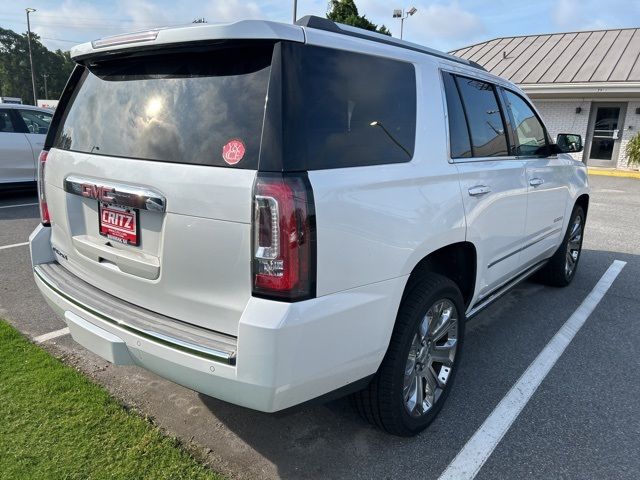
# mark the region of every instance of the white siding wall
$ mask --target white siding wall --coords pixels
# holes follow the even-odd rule
[[[548,100],[540,100],[532,99],[533,102],[543,119],[551,137],[555,141],[557,134],[562,133],[573,133],[582,135],[584,143],[586,139],[591,102],[590,100],[564,100],[560,101]],[[579,152],[571,155],[578,160],[582,160],[583,152]],[[579,106],[582,110],[580,114],[576,114],[576,110]]]
[[[558,133],[574,133],[582,135],[585,144],[591,105],[592,101],[608,101],[604,99],[594,100],[590,99],[582,100],[539,100],[533,99],[534,104],[543,118],[553,140]],[[628,101],[622,136],[617,168],[627,168],[626,153],[626,145],[633,136],[640,131],[640,115],[635,113],[636,108],[640,108],[640,100]],[[584,151],[573,155],[577,160],[582,160]],[[577,107],[582,107],[580,115],[575,113]]]
[[[640,115],[636,113],[636,109],[640,107],[640,101],[630,101],[627,108],[626,117],[624,123],[624,129],[622,133],[621,146],[618,161],[618,168],[628,168],[626,156],[626,148],[627,144],[632,137],[640,131]]]

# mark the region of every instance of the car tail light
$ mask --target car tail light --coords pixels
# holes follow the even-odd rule
[[[38,160],[37,183],[39,201],[41,221],[43,225],[48,226],[50,225],[50,219],[49,212],[46,200],[45,192],[44,177],[45,166],[48,154],[47,150],[42,150],[39,156]]]
[[[254,187],[253,210],[253,295],[289,301],[304,300],[315,296],[316,248],[315,214],[312,190],[306,174],[270,174],[260,173],[257,178]]]

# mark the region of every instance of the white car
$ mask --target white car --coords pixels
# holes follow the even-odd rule
[[[53,114],[51,110],[36,107],[27,105],[17,104],[0,103],[0,188],[4,186],[36,182],[36,162],[40,152],[43,148],[45,139]]]
[[[569,284],[576,273],[589,199],[586,167],[564,152],[582,149],[580,136],[562,135],[553,144],[538,114],[518,87],[464,60],[420,46],[308,16],[295,25],[258,21],[196,25],[107,38],[73,48],[72,56],[78,64],[61,99],[39,164],[42,223],[30,237],[35,281],[52,308],[64,318],[75,341],[115,364],[136,364],[196,391],[253,409],[271,413],[318,398],[352,392],[363,416],[392,434],[413,435],[426,427],[443,405],[459,364],[466,320],[532,273],[556,287]]]

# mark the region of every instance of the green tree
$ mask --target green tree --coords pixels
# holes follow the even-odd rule
[[[354,0],[330,0],[330,10],[327,14],[327,18],[337,22],[380,33],[387,35],[391,35],[391,33],[384,25],[378,26],[367,19],[365,15],[360,16]]]
[[[14,31],[0,28],[0,96],[21,97],[24,103],[34,103],[32,90],[28,51],[28,42],[26,34],[19,34]],[[61,50],[49,51],[40,41],[40,37],[32,33],[32,49],[34,68],[36,75],[37,98],[45,99],[43,74],[47,75],[47,89],[49,99],[58,99],[75,64],[68,53]]]

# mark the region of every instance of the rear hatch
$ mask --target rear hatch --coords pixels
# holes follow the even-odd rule
[[[45,188],[52,228],[52,245],[60,263],[71,272],[99,289],[154,312],[231,335],[237,335],[237,323],[251,295],[251,213],[252,189],[258,165],[274,41],[233,41],[181,51],[159,51],[92,62],[90,58],[71,82],[73,92],[59,116],[45,168]]]

